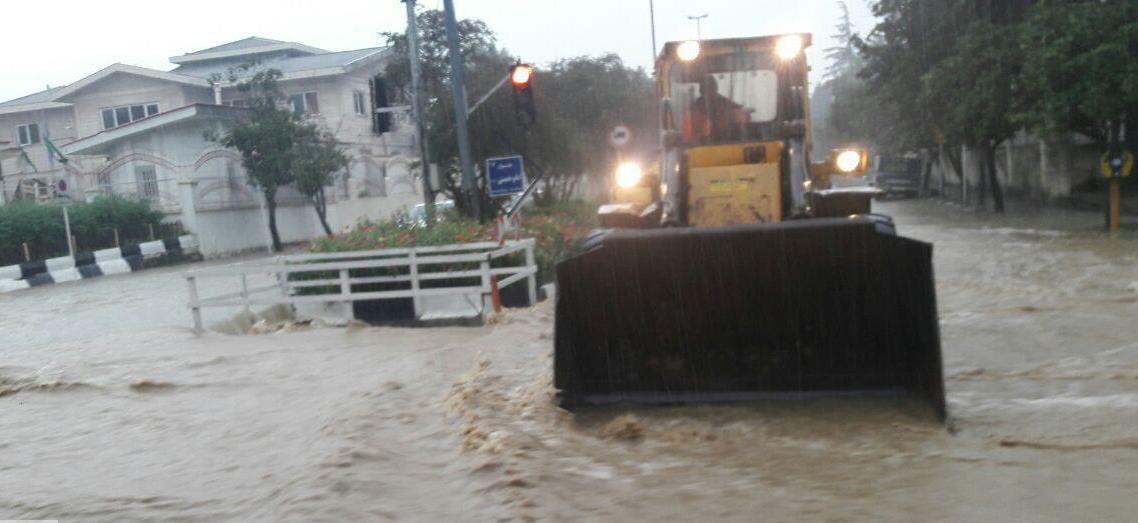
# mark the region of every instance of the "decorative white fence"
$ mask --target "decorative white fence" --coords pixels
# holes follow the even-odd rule
[[[529,303],[537,303],[536,265],[533,238],[502,243],[486,242],[439,246],[280,256],[265,263],[247,263],[190,271],[185,274],[189,289],[188,307],[191,311],[195,333],[203,332],[202,309],[208,307],[241,307],[248,311],[254,306],[342,303],[346,320],[353,319],[353,302],[366,300],[413,299],[415,319],[423,316],[423,298],[437,296],[489,295],[496,284],[499,289],[526,280]],[[206,278],[233,278],[239,291],[209,297],[199,296],[198,281]],[[393,284],[408,283],[409,289],[373,291],[353,291],[353,286],[373,284]],[[471,281],[478,278],[478,285],[461,285],[423,289],[424,281],[457,280]],[[524,260],[521,265],[493,266],[493,262],[523,252]],[[250,279],[264,280],[266,276],[275,283],[250,288]],[[355,275],[351,273],[378,270],[395,273],[386,275]]]

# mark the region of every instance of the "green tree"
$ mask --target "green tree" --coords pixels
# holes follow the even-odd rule
[[[656,138],[657,113],[653,83],[643,70],[629,68],[615,55],[564,59],[539,68],[534,80],[535,100],[539,114],[537,124],[528,130],[517,124],[508,87],[490,97],[470,118],[472,150],[480,172],[488,157],[517,153],[524,155],[530,179],[540,174],[543,180],[539,204],[562,200],[572,196],[583,176],[608,174],[617,155],[606,143],[607,132],[619,122],[631,126],[637,139],[636,146],[629,149],[629,155],[646,157]],[[421,34],[423,81],[427,95],[432,161],[440,165],[440,191],[453,197],[457,192],[460,178],[457,151],[444,20],[441,12],[429,10],[419,13],[417,21]],[[498,85],[518,59],[496,45],[496,36],[484,22],[464,19],[458,23],[460,46],[466,69],[466,88],[472,104]],[[387,42],[395,49],[395,58],[386,71],[396,99],[407,100],[410,73],[403,33],[386,33]],[[456,206],[465,203],[456,198]]]
[[[954,0],[878,0],[873,6],[873,11],[879,22],[865,39],[856,39],[864,65],[859,75],[865,82],[870,95],[864,99],[863,110],[880,115],[873,123],[876,142],[884,152],[906,152],[918,150],[943,142],[930,121],[927,101],[923,96],[923,77],[951,50],[957,31],[957,21],[953,8]]]
[[[823,81],[815,91],[811,114],[815,114],[815,143],[824,146],[821,153],[825,154],[825,149],[847,144],[858,144],[880,148],[876,141],[876,131],[881,121],[881,109],[874,100],[866,82],[858,76],[865,64],[858,51],[859,38],[854,29],[846,2],[840,0],[837,4],[841,16],[832,36],[839,44],[825,50],[825,57],[829,61]]]
[[[298,127],[292,154],[293,160],[291,168],[295,181],[295,188],[308,199],[315,211],[323,228],[328,236],[332,236],[333,232],[327,221],[327,210],[326,187],[336,182],[338,173],[341,178],[346,176],[350,159],[343,151],[340,144],[332,133],[313,124],[303,124]]]
[[[452,198],[461,211],[467,211],[465,198],[458,198],[461,177],[453,119],[453,104],[449,57],[446,35],[444,13],[439,10],[423,10],[417,14],[416,21],[419,33],[419,54],[422,86],[426,100],[424,104],[429,131],[427,137],[433,157],[424,162],[438,164],[440,187],[431,188]],[[460,52],[466,65],[467,92],[475,98],[498,82],[513,59],[497,48],[495,35],[484,22],[477,20],[458,20],[457,25]],[[411,103],[411,76],[406,34],[402,32],[387,32],[380,35],[392,50],[391,57],[384,74],[391,99],[405,103]],[[483,137],[472,129],[471,138],[475,141]]]
[[[616,54],[594,57],[574,57],[551,63],[541,71],[537,102],[542,110],[542,120],[529,136],[530,152],[545,168],[541,203],[547,204],[571,198],[581,180],[588,177],[605,178],[613,171],[619,158],[647,161],[654,157],[657,138],[657,104],[654,84],[643,70],[627,67]],[[608,144],[609,132],[619,123],[627,126],[633,131],[633,141],[619,153]]]
[[[294,148],[301,123],[297,116],[287,108],[286,100],[278,85],[281,72],[274,69],[258,73],[238,85],[239,90],[246,94],[247,112],[227,133],[213,138],[223,146],[237,150],[240,154],[249,183],[261,191],[265,199],[268,210],[268,222],[274,250],[281,251],[282,245],[276,221],[277,194],[280,189],[293,183],[296,179],[293,171],[294,157]]]
[[[1023,77],[1023,98],[1017,115],[1020,122],[1039,132],[1050,135],[1077,132],[1092,138],[1106,148],[1114,149],[1123,142],[1122,130],[1138,127],[1138,4],[1130,0],[1080,1],[1072,0],[1040,1],[1031,9],[1020,40],[1025,53]],[[1138,146],[1138,133],[1128,131],[1126,138],[1132,147]]]
[[[1019,28],[1015,25],[998,25],[985,21],[977,21],[967,28],[954,47],[952,54],[939,62],[924,78],[924,96],[931,110],[930,117],[936,127],[948,141],[977,147],[981,155],[980,204],[984,203],[986,192],[990,187],[996,212],[1004,211],[1003,192],[998,180],[995,157],[997,148],[1017,131],[1017,127],[1012,117],[1012,107],[1022,59],[1019,47],[1015,45]]]
[[[844,0],[838,0],[837,5],[841,15],[838,23],[835,27],[835,32],[832,36],[838,44],[825,50],[825,57],[829,62],[824,78],[829,81],[841,77],[855,77],[861,67],[861,59],[858,53],[856,43],[856,35],[847,4]]]

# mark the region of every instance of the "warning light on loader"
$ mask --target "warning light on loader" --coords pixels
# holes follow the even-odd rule
[[[781,58],[785,60],[789,60],[797,57],[803,48],[803,40],[801,36],[795,35],[788,35],[779,39],[776,44],[776,54]]]
[[[688,62],[692,61],[698,58],[701,52],[701,47],[698,41],[685,41],[679,45],[676,51],[678,58],[683,61]]]

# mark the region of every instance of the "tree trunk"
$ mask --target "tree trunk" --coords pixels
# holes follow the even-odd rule
[[[264,192],[268,214],[268,221],[274,252],[280,252],[283,248],[276,222],[276,213],[277,203],[275,200],[275,190],[266,189]]]
[[[573,198],[574,195],[576,194],[582,177],[580,176],[573,176],[570,184],[569,185],[565,199],[567,201]]]
[[[1133,152],[1138,151],[1138,109],[1132,109],[1125,114],[1125,134],[1123,142],[1124,142],[1128,150]]]
[[[933,163],[936,161],[938,152],[934,150],[926,149],[922,151],[923,167],[922,171],[921,192],[922,196],[929,194],[930,190]]]
[[[994,205],[994,211],[998,213],[1003,213],[1005,209],[1005,205],[1003,191],[998,178],[998,174],[996,162],[996,150],[999,146],[999,142],[992,141],[985,145],[985,161],[989,184],[991,187]]]
[[[949,146],[945,147],[946,155],[953,170],[959,180],[961,193],[961,202],[966,203],[965,199],[967,194],[966,183],[963,172],[962,159],[957,147]]]
[[[325,192],[322,186],[312,197],[311,199],[314,209],[327,236],[332,237],[334,235],[326,219],[327,207]]]
[[[989,181],[987,157],[988,157],[988,146],[986,141],[979,148],[979,152],[981,156],[979,164],[980,170],[980,174],[978,182],[978,207],[982,209],[986,207],[986,204]]]

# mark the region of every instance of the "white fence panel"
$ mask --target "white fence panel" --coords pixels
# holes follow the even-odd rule
[[[487,242],[425,247],[280,256],[267,263],[244,263],[187,272],[185,276],[189,289],[189,302],[195,333],[203,330],[201,308],[239,306],[247,310],[253,306],[293,305],[304,303],[343,303],[346,319],[352,319],[352,304],[360,300],[413,299],[415,319],[423,317],[422,298],[440,296],[489,295],[495,287],[502,288],[526,280],[529,302],[536,303],[537,298],[535,242],[532,238],[501,243]],[[231,278],[239,291],[205,297],[199,295],[198,281],[207,278]],[[353,286],[366,284],[410,282],[409,289],[377,291],[353,291]],[[479,279],[478,285],[465,284],[423,289],[423,281],[472,279]],[[524,253],[524,263],[514,266],[492,267],[493,262],[517,253]],[[314,272],[335,273],[337,277],[303,280],[290,280],[289,276]],[[395,270],[398,274],[379,276],[353,276],[351,272],[369,269]],[[250,276],[263,277],[267,275],[277,283],[250,288],[248,282]],[[465,268],[441,271],[429,269],[442,265],[457,265]],[[297,295],[302,289],[326,289],[325,293]]]

